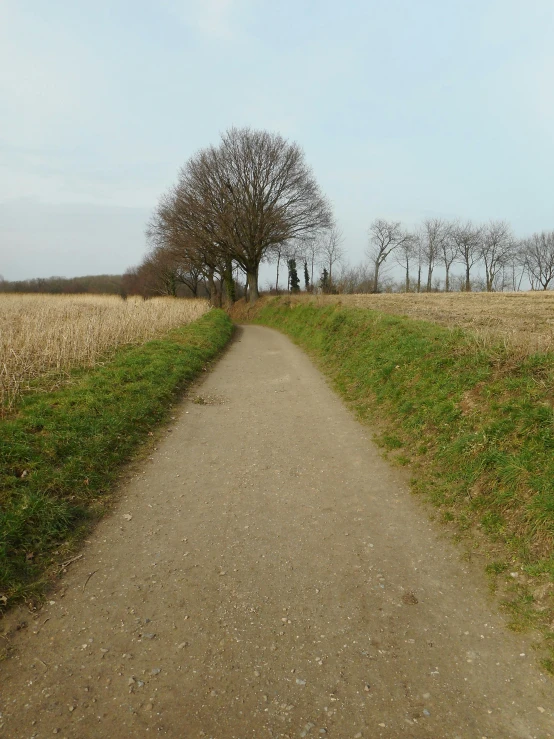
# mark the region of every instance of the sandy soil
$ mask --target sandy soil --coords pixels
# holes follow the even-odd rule
[[[307,358],[283,336],[266,328],[250,326],[245,328],[216,367],[195,390],[197,402],[185,401],[150,457],[124,486],[115,513],[103,521],[44,608],[37,615],[14,611],[7,622],[12,656],[0,665],[0,735],[11,738],[76,737],[210,737],[217,739],[256,737],[410,737],[455,738],[554,737],[553,682],[539,673],[529,638],[509,633],[489,600],[485,579],[468,565],[410,494],[403,471],[391,468]]]

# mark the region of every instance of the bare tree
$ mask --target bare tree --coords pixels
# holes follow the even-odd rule
[[[275,291],[278,292],[279,290],[279,280],[280,268],[281,260],[286,257],[286,244],[279,243],[274,246],[271,250],[271,254],[276,258],[276,272]]]
[[[210,235],[199,230],[195,233],[190,227],[190,215],[187,210],[187,206],[183,199],[181,190],[178,185],[162,197],[148,224],[146,234],[152,248],[162,248],[168,250],[174,259],[198,270],[205,280],[211,304],[221,306],[221,284],[232,268],[228,258],[220,253]]]
[[[258,298],[258,274],[260,262],[278,244],[295,240],[329,227],[331,223],[330,209],[304,159],[304,154],[298,145],[288,142],[279,135],[247,128],[232,128],[223,135],[220,145],[202,150],[190,159],[182,169],[176,191],[181,227],[192,240],[217,255],[229,267],[234,261],[243,269],[247,277],[249,298],[252,303]]]
[[[127,272],[126,285],[146,297],[150,295],[158,295],[177,296],[183,294],[183,289],[188,290],[193,297],[197,297],[205,276],[204,272],[195,261],[189,261],[186,253],[180,253],[168,246],[162,244],[158,245],[154,244],[139,266]]]
[[[325,235],[321,238],[319,251],[323,266],[328,267],[328,277],[329,289],[333,291],[333,267],[343,259],[344,255],[344,251],[342,245],[344,240],[341,230],[334,224]]]
[[[353,266],[348,265],[344,265],[337,286],[339,293],[350,294],[370,293],[373,289],[374,279],[370,269],[367,264],[363,263],[362,264]]]
[[[324,232],[320,232],[315,237],[313,236],[306,238],[302,240],[302,246],[304,257],[310,268],[310,284],[314,287],[314,266],[322,260],[322,246],[324,238],[327,234]]]
[[[549,232],[543,232],[534,234],[523,242],[523,257],[525,269],[530,280],[532,289],[536,289],[539,285],[542,290],[547,290],[551,281],[554,279],[554,231]]]
[[[481,249],[483,229],[471,223],[471,220],[464,223],[456,223],[451,230],[452,238],[456,244],[458,259],[464,266],[465,270],[465,279],[464,288],[466,292],[471,291],[471,270],[481,257]]]
[[[414,235],[414,255],[417,261],[417,269],[416,292],[420,294],[421,290],[422,269],[424,261],[424,234],[422,229],[419,229]]]
[[[432,292],[432,277],[436,261],[440,257],[442,245],[445,239],[447,239],[450,231],[450,226],[440,218],[432,218],[424,220],[420,234],[422,255],[423,262],[427,265],[427,271],[426,288],[427,292]]]
[[[146,256],[139,267],[142,277],[144,285],[144,291],[145,295],[159,295],[175,297],[177,294],[177,289],[178,285],[181,281],[181,267],[172,256],[167,249],[158,246],[152,249]]]
[[[497,277],[504,269],[509,262],[514,250],[515,240],[511,228],[507,222],[503,221],[490,221],[483,229],[482,238],[480,244],[480,255],[485,267],[485,273],[486,289],[489,293],[494,290]]]
[[[445,292],[450,292],[450,270],[457,257],[457,246],[452,233],[453,229],[452,225],[447,225],[445,234],[440,243],[440,259],[441,259],[445,269]]]
[[[373,265],[373,275],[374,279],[373,292],[377,294],[379,286],[379,275],[381,267],[392,252],[399,248],[401,244],[409,242],[410,236],[404,231],[400,222],[388,221],[381,219],[376,219],[371,224],[369,230],[369,245],[366,254]]]
[[[504,267],[504,271],[506,282],[510,289],[515,292],[521,290],[521,285],[526,274],[524,247],[525,242],[521,240],[516,240],[512,251]]]
[[[397,262],[403,269],[405,274],[404,287],[404,292],[409,292],[411,288],[410,275],[410,267],[414,260],[417,259],[418,253],[418,240],[415,234],[407,234],[408,238],[405,239],[399,244],[395,254],[395,258]]]

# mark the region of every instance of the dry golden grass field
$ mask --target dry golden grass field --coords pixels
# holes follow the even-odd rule
[[[443,293],[352,295],[317,296],[313,298],[319,304],[340,302],[344,306],[370,309],[467,329],[485,341],[499,338],[510,346],[528,352],[554,350],[554,291],[540,292],[484,293]]]
[[[45,376],[52,387],[74,367],[92,367],[120,345],[144,342],[198,318],[209,309],[208,301],[165,298],[156,298],[146,301],[139,298],[124,300],[116,296],[84,295],[69,296],[0,294],[0,411],[11,408],[18,395],[29,387],[30,382]]]

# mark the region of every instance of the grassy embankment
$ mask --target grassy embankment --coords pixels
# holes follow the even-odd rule
[[[284,331],[315,358],[341,394],[363,419],[378,423],[378,441],[398,463],[412,466],[414,490],[425,493],[443,519],[472,536],[468,541],[487,556],[488,568],[495,586],[501,588],[512,616],[512,626],[519,629],[531,623],[542,628],[549,645],[554,645],[554,438],[554,353],[524,353],[509,349],[504,342],[479,342],[468,331],[373,311],[330,305],[322,307],[306,301],[296,303],[280,298],[262,302],[252,320]],[[545,666],[552,670],[554,662],[546,659]]]
[[[162,338],[117,350],[106,363],[90,368],[73,370],[61,388],[51,392],[39,392],[23,395],[9,416],[0,423],[0,609],[39,592],[52,576],[58,563],[68,558],[81,538],[110,502],[109,492],[121,469],[156,425],[168,417],[171,405],[177,396],[227,344],[232,332],[231,320],[222,310],[212,310],[193,323],[171,331]]]

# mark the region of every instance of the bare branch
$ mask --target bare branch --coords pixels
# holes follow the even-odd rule
[[[383,219],[377,219],[370,224],[369,233],[369,246],[367,251],[367,255],[374,267],[374,275],[373,292],[377,293],[379,286],[379,273],[382,266],[390,254],[402,246],[407,244],[412,241],[412,236],[403,230],[400,222],[387,221]]]

